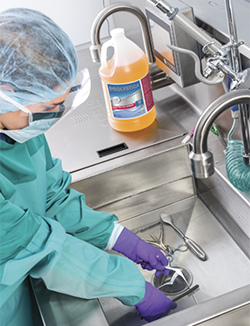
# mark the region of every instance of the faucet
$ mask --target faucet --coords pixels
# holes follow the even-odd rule
[[[212,151],[208,150],[207,142],[209,131],[212,125],[218,116],[227,109],[235,105],[240,104],[250,104],[250,90],[234,90],[221,96],[211,103],[203,113],[200,118],[196,126],[194,134],[193,149],[189,155],[191,166],[192,174],[197,178],[206,178],[210,176],[214,173],[214,164]]]
[[[151,37],[147,23],[146,17],[140,9],[134,6],[129,3],[125,3],[121,2],[123,3],[118,3],[110,5],[104,8],[96,17],[92,25],[91,32],[91,43],[90,50],[93,62],[100,62],[101,45],[100,38],[100,30],[103,23],[108,17],[114,13],[121,11],[129,12],[135,15],[139,20],[141,26],[143,38],[146,54],[150,63],[155,63],[155,58],[153,53],[153,49]]]
[[[110,5],[106,7],[98,14],[93,22],[91,29],[91,44],[90,49],[91,57],[93,62],[100,62],[101,52],[100,32],[103,22],[111,15],[117,12],[127,12],[131,13],[137,17],[139,21],[141,27],[143,40],[146,54],[147,55],[150,67],[149,68],[152,90],[154,90],[161,87],[170,85],[174,82],[170,77],[157,66],[156,61],[154,56],[152,38],[149,29],[146,17],[140,9],[133,5],[125,2],[121,2]]]

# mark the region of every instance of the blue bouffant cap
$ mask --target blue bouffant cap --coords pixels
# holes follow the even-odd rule
[[[77,74],[78,62],[77,54],[71,41],[67,35],[55,22],[45,15],[40,12],[34,10],[22,8],[12,8],[0,13],[0,90],[19,103],[26,106],[40,102],[47,102],[65,93],[73,82]],[[0,98],[0,113],[19,110],[19,109],[1,97]]]

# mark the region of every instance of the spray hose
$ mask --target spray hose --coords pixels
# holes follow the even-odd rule
[[[226,150],[226,169],[228,178],[233,185],[238,189],[244,192],[250,191],[250,166],[246,166],[243,161],[242,157],[242,153],[244,153],[244,146],[242,141],[238,140],[232,140],[232,135],[235,130],[237,125],[238,119],[234,119],[234,122],[230,131],[228,135],[228,140]]]
[[[228,178],[233,185],[238,189],[244,192],[250,191],[250,166],[245,165],[242,158],[242,154],[244,153],[244,146],[242,141],[238,140],[232,140],[232,136],[237,126],[239,114],[239,109],[238,105],[230,107],[233,119],[233,124],[228,134],[227,140],[226,155],[226,169]],[[228,84],[224,82],[223,85],[226,93],[229,91],[229,86],[231,82],[231,78],[226,75]]]

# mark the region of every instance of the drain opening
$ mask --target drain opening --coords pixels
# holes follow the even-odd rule
[[[110,147],[97,151],[97,153],[100,158],[106,156],[119,152],[123,150],[128,149],[128,145],[127,147],[126,143],[123,143]]]
[[[171,270],[168,276],[166,276],[163,274],[158,277],[154,275],[152,278],[152,284],[157,288],[161,286],[161,285],[165,283],[167,284],[159,289],[166,295],[169,296],[180,294],[186,291],[191,286],[193,281],[193,277],[191,273],[188,269],[181,266],[172,266],[175,267],[179,267],[185,278],[187,282],[188,283],[185,282],[181,276],[177,276],[173,284],[168,284],[166,283],[170,281],[172,277],[175,272]]]

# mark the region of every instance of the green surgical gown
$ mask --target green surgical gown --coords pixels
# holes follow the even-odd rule
[[[1,223],[0,232],[0,324],[6,326],[32,325],[29,309],[30,303],[27,287],[27,277],[42,278],[48,289],[59,292],[88,299],[100,297],[116,297],[125,304],[131,306],[136,304],[142,300],[145,292],[145,280],[136,265],[127,258],[109,254],[104,251],[114,226],[114,221],[118,220],[116,216],[108,213],[94,211],[86,205],[84,195],[70,188],[71,179],[70,174],[62,170],[60,159],[52,158],[44,134],[23,143],[15,143],[0,141],[0,153],[1,157],[0,174],[0,219]]]

